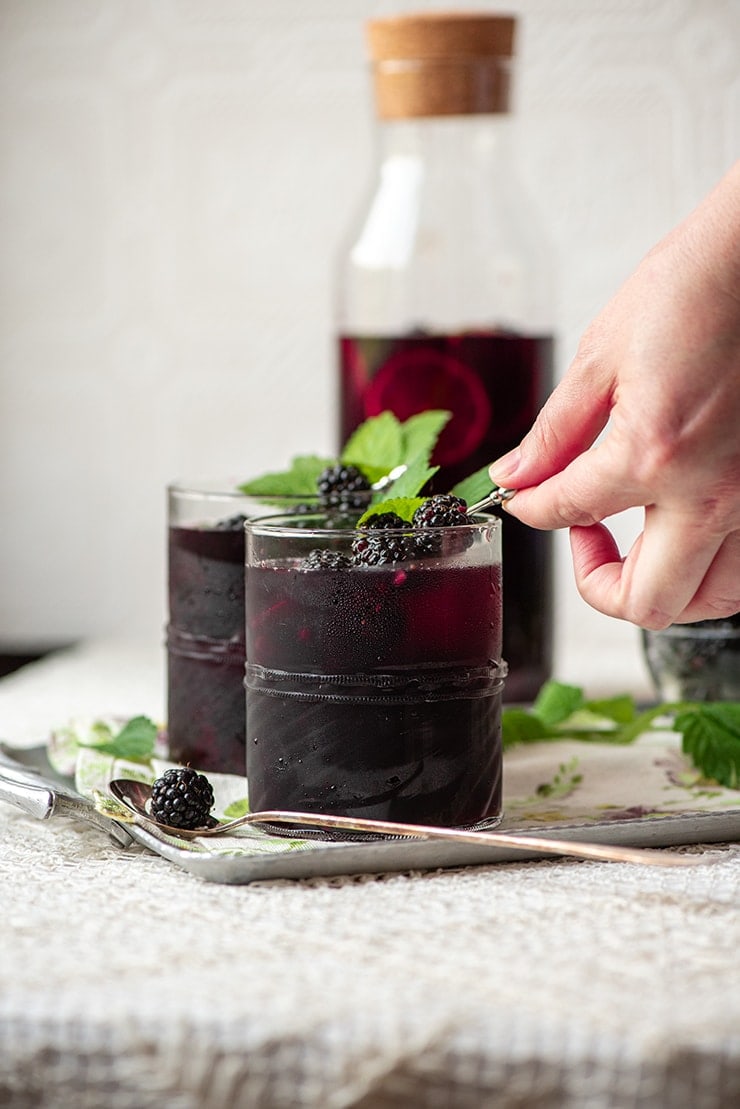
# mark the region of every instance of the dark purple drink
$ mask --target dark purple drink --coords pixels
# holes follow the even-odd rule
[[[346,533],[301,536],[298,528],[282,539],[284,558],[270,522],[257,522],[249,526],[247,589],[247,771],[251,809],[289,809],[464,827],[499,818],[501,809],[501,575],[498,551],[499,524],[466,527],[476,539],[464,553],[388,565],[302,569],[302,554],[323,542],[339,550],[350,541]]]
[[[352,431],[368,417],[390,409],[400,420],[427,409],[447,409],[453,414],[438,443],[432,462],[441,466],[434,487],[442,492],[515,446],[530,427],[553,385],[553,339],[492,331],[474,331],[455,334],[412,334],[405,336],[343,336],[340,340],[340,441],[344,442]],[[551,535],[525,527],[511,517],[504,516],[503,539],[507,600],[503,624],[504,654],[510,667],[504,697],[514,701],[531,701],[552,670],[552,558]]]
[[[169,527],[169,623],[167,635],[168,655],[168,736],[170,757],[200,770],[245,774],[245,721],[243,684],[245,657],[244,602],[244,516],[226,519],[221,525],[193,527],[173,526]]]
[[[167,661],[168,741],[171,758],[200,770],[244,775],[246,731],[244,697],[245,629],[244,618],[244,519],[294,509],[305,500],[297,497],[243,494],[235,480],[172,483],[168,488],[169,552],[169,621],[167,631]]]

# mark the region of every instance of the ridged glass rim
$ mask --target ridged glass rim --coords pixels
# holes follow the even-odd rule
[[[235,483],[229,488],[229,482],[216,479],[203,479],[199,481],[174,480],[168,483],[166,489],[169,498],[175,496],[185,500],[214,501],[233,500],[237,501],[252,500],[260,502],[275,501],[303,504],[314,500],[315,496],[305,494],[259,493],[244,492]]]
[[[294,514],[282,513],[246,520],[244,527],[247,534],[298,538],[310,535],[336,539],[339,536],[374,530],[357,524],[344,527],[323,527],[309,526],[312,519],[326,519],[327,512],[302,514],[299,518],[305,526],[293,526],[281,522],[297,518]],[[432,527],[422,527],[409,522],[402,527],[383,528],[382,533],[389,535],[428,534],[433,531],[456,532],[480,532],[483,528],[491,529],[498,534],[501,529],[501,518],[480,514],[471,523]]]

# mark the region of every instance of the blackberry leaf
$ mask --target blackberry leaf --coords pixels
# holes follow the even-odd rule
[[[289,470],[267,473],[238,485],[238,489],[244,493],[254,495],[315,496],[318,477],[328,467],[334,464],[334,459],[316,455],[302,455],[293,457]]]
[[[740,789],[740,702],[716,702],[689,706],[676,714],[673,726],[682,736],[682,750],[689,756],[696,767],[707,777],[715,780],[727,788]]]
[[[441,433],[451,417],[451,412],[444,410],[430,410],[410,416],[402,425],[403,441],[403,461],[407,464],[422,456],[428,464]]]
[[[403,461],[403,435],[401,423],[391,412],[384,412],[367,420],[350,436],[342,451],[339,461],[356,466],[366,474],[371,482],[376,481]]]
[[[472,505],[486,497],[496,487],[488,473],[488,467],[485,466],[459,482],[449,491],[466,501],[468,505]]]
[[[532,712],[547,726],[554,726],[566,720],[578,709],[584,707],[585,702],[582,690],[577,687],[554,681],[548,681],[542,686],[532,707]]]
[[[413,497],[394,497],[373,505],[365,511],[358,521],[356,526],[360,528],[370,526],[373,517],[390,512],[396,513],[403,521],[410,522],[414,512],[423,502],[423,498]]]
[[[83,746],[94,746],[95,750],[111,755],[116,758],[134,761],[144,761],[151,757],[154,751],[158,730],[156,724],[146,716],[141,715],[132,718],[125,724],[117,735],[113,736],[110,740]]]

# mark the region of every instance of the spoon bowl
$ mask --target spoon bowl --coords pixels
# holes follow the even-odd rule
[[[283,825],[355,833],[365,833],[375,837],[403,837],[513,848],[535,853],[668,867],[695,866],[699,861],[706,863],[706,858],[692,855],[680,855],[654,849],[556,839],[517,833],[476,831],[316,813],[275,810],[248,813],[234,820],[223,822],[214,820],[206,826],[192,829],[182,829],[166,825],[154,819],[149,812],[151,785],[128,779],[115,779],[108,784],[111,794],[134,814],[135,822],[144,828],[188,840],[227,834],[245,825],[269,825],[273,831]]]

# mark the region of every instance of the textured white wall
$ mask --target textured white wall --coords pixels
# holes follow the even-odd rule
[[[740,2],[734,0],[522,0],[518,3],[422,4],[341,0],[0,0],[0,645],[22,646],[94,635],[135,634],[159,641],[164,615],[164,486],[176,475],[247,475],[282,464],[290,452],[334,448],[332,285],[336,253],[371,170],[373,124],[362,24],[371,15],[430,6],[511,10],[522,15],[517,86],[523,172],[551,228],[560,264],[560,370],[573,352],[581,329],[653,242],[690,208],[740,152]],[[634,629],[594,614],[576,597],[562,535],[559,573],[558,672],[592,687],[645,680]],[[617,523],[625,542],[634,535],[640,516],[629,513]]]

